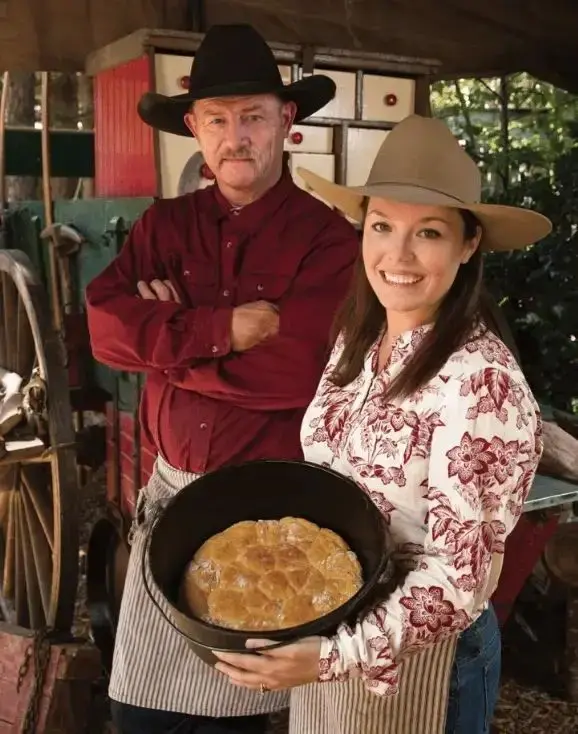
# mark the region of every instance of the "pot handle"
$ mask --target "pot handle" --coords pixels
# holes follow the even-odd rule
[[[216,647],[209,646],[191,638],[179,628],[166,612],[162,608],[152,593],[146,576],[147,568],[146,562],[151,542],[152,532],[156,524],[156,520],[153,520],[144,540],[141,561],[141,575],[145,591],[149,599],[164,618],[167,623],[182,637],[186,640],[192,642],[196,645],[209,651],[222,652],[230,652],[230,650],[221,649]],[[259,654],[291,644],[296,640],[280,641],[257,649],[247,649],[246,654]],[[247,633],[248,639],[251,635]]]

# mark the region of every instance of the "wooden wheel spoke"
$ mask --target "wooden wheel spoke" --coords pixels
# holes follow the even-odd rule
[[[28,607],[26,583],[26,574],[24,552],[23,548],[24,542],[23,534],[21,528],[21,515],[23,511],[21,497],[19,493],[15,493],[14,498],[15,552],[15,611],[17,624],[28,627],[30,623],[28,611]]]
[[[19,534],[24,564],[28,618],[32,627],[37,629],[45,625],[46,617],[41,590],[40,570],[37,565],[42,555],[34,551],[34,538],[26,509],[25,492],[20,492]],[[46,600],[49,602],[49,593]],[[44,531],[40,528],[42,535]],[[49,610],[49,603],[46,609]]]
[[[39,591],[39,610],[42,616],[39,624],[44,624],[50,613],[51,586],[53,569],[52,550],[45,531],[39,519],[33,499],[29,491],[23,486],[21,493],[24,509],[35,577],[33,582],[37,584]],[[32,620],[33,626],[37,625]]]
[[[4,562],[2,580],[2,612],[3,616],[9,619],[14,612],[15,580],[16,571],[15,534],[15,493],[11,491],[7,494],[9,498],[5,524],[3,528],[4,548]]]
[[[52,503],[52,499],[46,485],[46,476],[49,472],[49,467],[41,466],[30,465],[22,467],[21,478],[23,488],[33,508],[34,513],[40,526],[44,533],[50,554],[52,554],[54,547],[54,521]]]
[[[36,492],[30,490],[30,486],[23,483],[22,494],[34,562],[34,566],[42,600],[42,608],[46,619],[50,613],[50,598],[52,583],[52,570],[53,572],[51,534],[47,536],[46,529],[42,523],[38,514],[35,499]],[[43,491],[44,487],[38,486],[39,491]],[[27,467],[23,467],[23,475]]]

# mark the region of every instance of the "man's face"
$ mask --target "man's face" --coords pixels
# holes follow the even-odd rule
[[[184,120],[197,139],[206,162],[214,174],[220,186],[238,192],[259,192],[271,186],[278,177],[281,169],[284,141],[292,125],[296,110],[294,103],[284,103],[273,95],[257,95],[253,96],[232,97],[198,100]]]

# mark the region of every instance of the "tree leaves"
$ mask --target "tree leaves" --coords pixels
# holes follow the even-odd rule
[[[578,413],[578,122],[578,97],[522,73],[509,76],[505,85],[498,79],[473,79],[435,83],[432,90],[432,107],[435,115],[444,119],[481,167],[485,201],[535,208],[553,221],[554,231],[547,239],[526,250],[504,254],[490,253],[485,257],[486,282],[502,307],[515,335],[521,355],[522,367],[536,396],[543,402],[565,411]],[[507,99],[503,98],[503,89],[507,89]]]

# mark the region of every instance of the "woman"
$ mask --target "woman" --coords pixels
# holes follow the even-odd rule
[[[522,248],[549,234],[552,224],[538,213],[514,208],[480,204],[481,178],[476,166],[441,121],[411,115],[390,132],[376,158],[366,187],[347,190],[304,170],[300,174],[317,194],[364,224],[361,262],[350,294],[337,320],[338,338],[315,397],[303,420],[302,441],[306,460],[329,466],[357,481],[385,515],[394,538],[400,576],[390,597],[351,627],[343,625],[331,639],[308,639],[260,656],[220,655],[219,669],[237,684],[259,689],[293,688],[291,722],[294,734],[438,734],[487,734],[498,692],[500,669],[500,637],[496,618],[489,601],[499,577],[506,538],[516,524],[536,472],[542,449],[539,409],[512,354],[493,330],[492,313],[482,289],[482,251]]]

